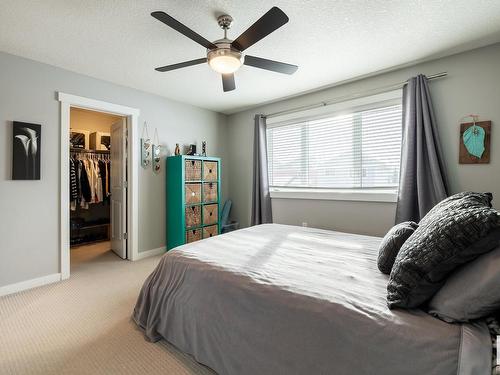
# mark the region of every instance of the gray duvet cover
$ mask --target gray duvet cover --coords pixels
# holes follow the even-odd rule
[[[134,319],[150,340],[155,341],[163,338],[220,374],[366,374],[487,375],[491,373],[491,340],[485,324],[448,324],[420,310],[389,310],[386,304],[387,276],[378,271],[376,261],[379,238],[301,227],[267,224],[233,232],[179,247],[163,256],[157,267],[144,283],[133,314]]]

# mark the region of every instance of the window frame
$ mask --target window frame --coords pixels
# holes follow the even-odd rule
[[[343,100],[330,104],[325,104],[320,107],[269,118],[266,125],[267,129],[290,125],[306,121],[312,121],[347,114],[352,112],[369,110],[392,105],[402,104],[402,89],[391,91],[363,97]],[[272,199],[336,200],[345,201],[379,202],[390,203],[397,202],[397,198],[399,187],[387,188],[320,188],[298,187],[286,187],[270,186],[270,195]]]

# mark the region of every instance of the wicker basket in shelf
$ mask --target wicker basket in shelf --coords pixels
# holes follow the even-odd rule
[[[201,171],[202,167],[202,163],[201,160],[186,160],[185,163],[185,180],[188,181],[197,181],[201,180],[202,176],[202,172]]]
[[[218,163],[214,161],[204,161],[203,164],[203,179],[206,181],[217,181],[218,179]]]
[[[202,232],[201,228],[196,229],[188,230],[186,232],[186,243],[194,242],[202,239]]]
[[[190,206],[185,208],[185,219],[186,227],[193,227],[200,226],[201,224],[201,207],[199,206]]]
[[[218,226],[216,225],[211,225],[213,226],[204,227],[203,230],[203,238],[207,238],[215,236],[218,234]]]
[[[218,205],[216,204],[210,204],[208,205],[204,205],[203,210],[203,223],[204,225],[215,224],[218,222]]]
[[[201,203],[201,184],[199,183],[194,183],[189,184],[185,184],[185,200],[187,205]]]
[[[207,203],[216,202],[218,199],[218,187],[217,183],[211,182],[207,183],[203,183],[203,202]]]

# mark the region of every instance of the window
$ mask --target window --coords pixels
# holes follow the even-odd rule
[[[268,167],[271,191],[307,191],[339,189],[359,192],[374,191],[398,191],[402,124],[402,108],[400,100],[389,102],[371,104],[369,108],[357,109],[335,113],[315,119],[305,119],[296,122],[290,121],[284,124],[267,127]]]

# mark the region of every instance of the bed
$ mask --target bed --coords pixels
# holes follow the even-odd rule
[[[468,324],[448,324],[420,310],[388,310],[386,303],[387,276],[378,271],[376,264],[377,250],[380,238],[308,228],[273,224],[266,224],[229,233],[179,247],[165,254],[154,271],[145,281],[132,316],[150,341],[166,340],[220,374],[366,374],[491,375],[491,339],[486,324],[480,322]]]

